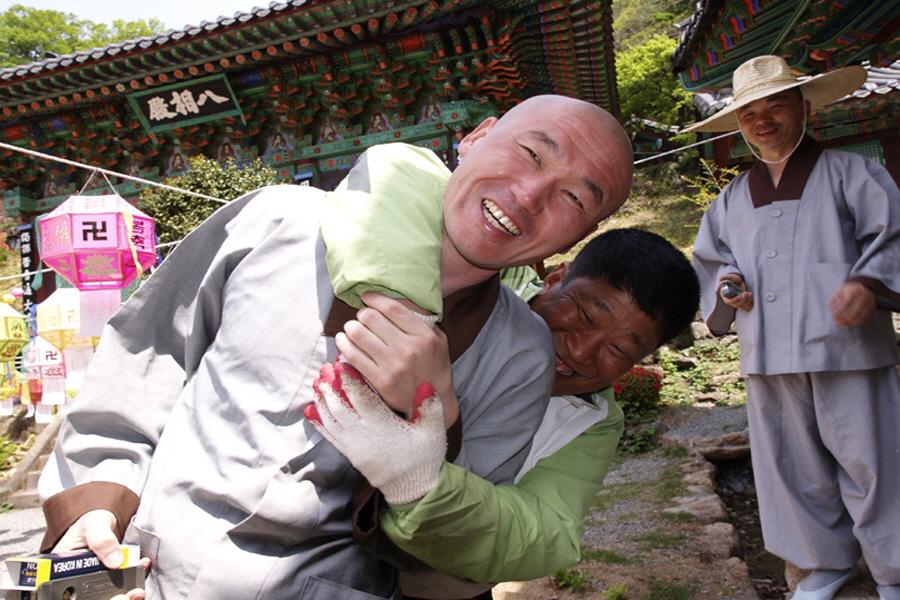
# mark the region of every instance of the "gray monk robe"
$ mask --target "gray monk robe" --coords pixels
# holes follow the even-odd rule
[[[827,302],[843,283],[854,279],[893,301],[900,298],[900,191],[885,169],[873,161],[852,153],[824,149],[808,138],[790,158],[776,190],[762,162],[734,180],[709,207],[703,219],[692,256],[703,288],[702,309],[712,332],[724,334],[736,312],[719,299],[716,290],[722,274],[741,273],[754,297],[751,311],[737,311],[736,324],[741,353],[741,372],[747,379],[749,429],[764,538],[767,550],[805,569],[847,569],[863,555],[879,584],[900,584],[900,504],[896,497],[900,484],[900,380],[894,367],[898,360],[896,340],[888,310],[878,309],[866,325],[842,330],[833,320]]]
[[[346,599],[387,598],[394,590],[395,574],[391,568],[361,551],[353,542],[348,504],[357,473],[303,418],[320,365],[335,356],[333,339],[322,334],[333,301],[315,209],[324,194],[313,188],[278,186],[251,193],[223,208],[191,234],[109,323],[41,482],[42,494],[67,490],[47,501],[49,547],[78,515],[91,508],[109,508],[125,524],[140,499],[125,540],[138,543],[154,561],[147,598]],[[452,367],[463,423],[463,447],[457,462],[495,483],[510,482],[524,459],[544,409],[554,375],[553,345],[545,325],[504,287],[485,325]]]

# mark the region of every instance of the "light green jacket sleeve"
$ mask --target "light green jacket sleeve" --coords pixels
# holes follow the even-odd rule
[[[404,144],[396,143],[374,146],[366,151],[335,191],[328,193],[320,217],[321,232],[327,248],[326,262],[335,295],[355,308],[362,308],[361,295],[367,291],[378,291],[392,297],[404,297],[441,317],[443,304],[440,277],[440,252],[442,237],[443,199],[450,172],[433,151]]]
[[[381,515],[381,528],[401,549],[416,556],[432,567],[461,579],[482,583],[531,580],[551,574],[578,561],[580,557],[580,544],[584,529],[582,522],[602,485],[623,430],[624,418],[620,407],[611,401],[608,417],[588,429],[557,452],[541,460],[515,485],[496,486],[452,464],[443,465],[438,486],[417,502],[385,509]]]

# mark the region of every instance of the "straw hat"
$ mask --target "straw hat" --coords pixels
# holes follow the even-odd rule
[[[800,87],[806,100],[810,102],[812,111],[837,100],[859,89],[867,80],[867,71],[861,66],[852,66],[825,73],[803,81],[798,81],[783,58],[771,55],[764,55],[752,59],[744,63],[733,73],[733,101],[725,108],[711,117],[685,128],[682,132],[697,131],[731,131],[739,128],[736,110],[750,103],[788,89]]]

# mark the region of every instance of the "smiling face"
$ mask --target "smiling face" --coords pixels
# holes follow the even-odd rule
[[[798,89],[790,89],[750,103],[738,109],[737,116],[741,131],[747,141],[757,147],[763,159],[776,161],[781,159],[792,152],[803,133],[805,120],[809,109]]]
[[[640,310],[628,294],[611,286],[603,280],[579,277],[564,281],[569,264],[563,264],[548,275],[543,283],[545,291],[532,301],[531,309],[542,317],[551,330],[557,355],[557,371],[553,391],[554,395],[592,392],[611,384],[627,372],[639,361],[655,349],[659,342],[659,329],[653,319]]]
[[[569,98],[553,96],[539,96],[523,102],[498,120],[491,117],[460,142],[459,153],[464,159],[452,176],[445,195],[444,220],[445,247],[469,264],[483,269],[496,270],[505,267],[531,264],[570,247],[621,206],[630,190],[633,158],[629,140],[616,120],[597,106]]]

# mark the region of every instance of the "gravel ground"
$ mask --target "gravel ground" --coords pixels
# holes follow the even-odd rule
[[[659,529],[659,524],[655,518],[659,509],[659,503],[655,497],[643,493],[611,503],[604,503],[603,510],[591,514],[583,540],[584,548],[597,547],[601,548],[616,547],[623,551],[638,552],[642,545],[641,538]],[[683,446],[694,437],[710,437],[746,429],[746,406],[695,406],[667,407],[659,413],[658,420],[669,428],[663,436],[675,439]],[[658,452],[627,457],[611,469],[604,481],[605,489],[610,491],[624,484],[644,484],[648,486],[660,481],[668,466],[682,461],[667,458]]]
[[[726,433],[740,432],[747,429],[747,415],[746,404],[725,406],[711,406],[697,405],[681,407],[677,406],[668,407],[661,411],[658,419],[670,428],[663,436],[676,439],[682,444],[687,444],[693,437],[709,437],[722,435]]]
[[[0,514],[0,585],[4,585],[9,581],[4,560],[18,556],[38,554],[39,545],[45,529],[45,523],[43,514],[40,508],[31,509],[17,509]],[[0,590],[0,600],[6,596]]]
[[[614,546],[629,551],[637,551],[640,545],[635,539],[645,535],[656,529],[656,525],[649,520],[635,517],[636,515],[656,513],[657,505],[646,497],[639,495],[604,505],[604,511],[589,515],[589,524],[582,539],[583,548],[606,548]],[[604,481],[607,490],[612,490],[611,486],[626,484],[646,484],[660,480],[667,463],[657,454],[629,458],[611,470]],[[601,491],[601,496],[606,492]]]

